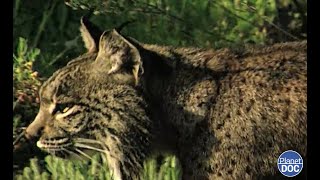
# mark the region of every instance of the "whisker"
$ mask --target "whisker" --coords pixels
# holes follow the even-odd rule
[[[13,147],[14,146],[18,143],[18,140],[19,142],[21,138],[24,137],[25,133],[25,131],[22,131],[16,138],[13,143]]]
[[[90,156],[79,149],[77,148],[75,148],[75,152],[76,151],[82,155],[90,160],[94,161],[92,160],[94,159],[90,157]]]
[[[62,148],[62,150],[70,154],[72,154],[78,157],[83,160],[84,160],[84,158],[78,154],[72,151],[65,148]]]
[[[82,138],[75,138],[74,141],[78,143],[78,142],[81,143],[87,143],[98,144],[102,145],[103,143],[97,140],[88,139]]]
[[[105,150],[104,150],[97,148],[87,145],[79,143],[75,143],[74,146],[77,147],[88,149],[97,151],[103,153],[105,153]]]
[[[75,152],[76,151],[80,154],[92,161],[98,162],[97,163],[97,164],[100,168],[104,168],[105,170],[105,166],[104,166],[99,162],[96,161],[87,154],[79,149],[77,148],[75,148]],[[104,157],[103,155],[102,157]]]

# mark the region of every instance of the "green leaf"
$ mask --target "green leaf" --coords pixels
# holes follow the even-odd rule
[[[21,37],[19,37],[18,45],[17,49],[18,57],[22,57],[25,56],[26,53],[28,48],[27,44],[27,40]]]

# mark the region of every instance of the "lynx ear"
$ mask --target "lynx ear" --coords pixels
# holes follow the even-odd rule
[[[88,53],[95,52],[99,51],[98,50],[98,46],[100,35],[101,37],[102,32],[99,28],[90,22],[87,17],[83,16],[82,18],[81,16],[81,25],[80,29],[81,35]]]
[[[99,51],[95,62],[99,67],[105,69],[108,74],[115,73],[122,71],[132,74],[135,81],[136,86],[138,82],[138,78],[139,70],[143,73],[142,63],[140,59],[140,55],[138,49],[127,40],[114,29],[110,31],[106,31],[101,35],[99,43]]]

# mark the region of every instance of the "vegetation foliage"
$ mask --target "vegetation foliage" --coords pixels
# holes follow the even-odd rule
[[[209,0],[201,0],[197,1],[187,0],[172,1],[168,0],[68,0],[53,0],[49,1],[33,0],[26,1],[14,0],[13,5],[14,26],[13,39],[13,103],[13,138],[15,139],[18,135],[33,119],[38,111],[39,103],[37,92],[42,82],[58,68],[64,65],[71,59],[84,52],[79,31],[80,17],[84,15],[90,15],[90,19],[104,29],[114,28],[127,21],[134,21],[124,28],[122,32],[142,42],[178,46],[194,46],[210,48],[237,46],[245,43],[266,44],[283,41],[292,41],[306,38],[307,0],[225,0],[221,1]],[[64,160],[39,152],[35,147],[22,139],[19,145],[14,147],[14,179],[111,179],[111,175],[108,170],[104,160],[98,155],[89,160],[76,161]],[[177,159],[173,156],[169,156],[161,160],[151,159],[146,161],[142,179],[178,179],[181,174]]]

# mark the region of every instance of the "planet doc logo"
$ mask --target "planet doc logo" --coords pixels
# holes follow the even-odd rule
[[[279,157],[277,162],[279,171],[285,176],[289,177],[293,177],[297,175],[302,171],[303,165],[303,160],[300,154],[295,151],[291,150],[288,150],[288,151],[283,152]]]

